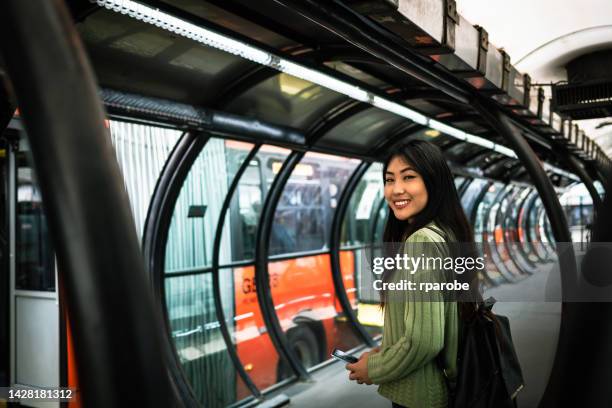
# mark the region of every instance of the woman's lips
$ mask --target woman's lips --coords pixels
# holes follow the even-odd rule
[[[411,200],[407,199],[403,200],[397,200],[393,201],[394,205],[397,209],[402,209],[408,206]]]

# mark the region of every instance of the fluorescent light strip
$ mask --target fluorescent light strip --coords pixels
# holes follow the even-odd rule
[[[512,158],[517,158],[515,152],[508,148],[485,139],[468,133],[428,117],[407,107],[326,74],[285,59],[245,43],[174,17],[151,7],[137,3],[131,0],[96,0],[96,3],[100,6],[136,19],[193,40],[200,43],[226,52],[319,85],[359,101],[368,103],[378,108],[395,114],[408,119],[418,124],[435,129],[449,136],[490,149]]]
[[[434,129],[451,136],[461,140],[467,140],[467,135],[465,132],[433,119],[429,119],[428,124],[430,128]]]

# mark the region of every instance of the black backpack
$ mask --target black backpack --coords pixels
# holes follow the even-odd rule
[[[472,318],[467,321],[460,320],[460,333],[459,354],[457,364],[457,381],[451,388],[451,406],[455,408],[509,408],[516,407],[515,397],[523,387],[523,378],[521,368],[514,347],[510,331],[509,321],[507,317],[493,314],[491,309],[496,300],[492,297],[480,303]]]
[[[449,382],[450,403],[448,407],[457,408],[516,408],[516,396],[524,386],[522,372],[515,350],[511,335],[508,317],[494,314],[492,308],[496,300],[491,297],[479,303],[477,308],[469,320],[459,319],[459,344],[457,364],[457,378],[455,383]],[[425,226],[431,230],[446,238],[447,234],[438,228]],[[444,368],[440,358],[438,360],[440,367]]]

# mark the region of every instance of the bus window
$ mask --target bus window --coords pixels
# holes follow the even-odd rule
[[[17,206],[16,229],[16,272],[15,289],[55,292],[55,277],[54,254],[50,238],[45,214],[43,208],[39,189],[34,179],[34,174],[32,168],[19,166],[17,174]]]
[[[308,152],[296,166],[286,185],[275,212],[270,245],[272,254],[296,253],[296,258],[269,263],[270,282],[273,300],[281,326],[292,346],[306,368],[310,368],[328,358],[334,348],[349,350],[360,344],[348,322],[336,297],[329,253],[306,256],[299,254],[305,251],[323,250],[329,247],[330,227],[339,194],[359,161],[334,156]],[[342,252],[340,256],[342,271],[351,288],[353,287],[354,261],[352,252]],[[286,376],[291,370],[283,364],[280,368],[281,375]]]

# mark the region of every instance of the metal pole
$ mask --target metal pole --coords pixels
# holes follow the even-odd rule
[[[517,132],[515,127],[494,102],[482,98],[478,98],[473,101],[473,105],[483,116],[492,127],[507,140],[527,170],[542,200],[552,228],[554,237],[557,242],[562,291],[565,297],[572,296],[577,281],[575,256],[572,246],[564,248],[560,245],[571,243],[571,237],[565,216],[553,186],[546,174],[538,158],[523,136]],[[543,407],[553,407],[560,406],[563,399],[561,391],[565,389],[567,380],[566,371],[570,370],[568,355],[575,352],[572,348],[572,327],[577,315],[577,310],[572,303],[563,302],[559,338],[553,368],[543,397],[538,406]]]
[[[334,214],[330,231],[331,235],[330,240],[330,257],[332,269],[332,275],[336,296],[348,320],[356,335],[360,338],[370,347],[376,346],[376,342],[372,338],[359,321],[353,310],[352,306],[348,298],[342,277],[342,272],[340,266],[340,243],[342,223],[352,194],[362,177],[370,166],[369,162],[362,162],[356,169],[349,179],[339,198],[338,204]]]
[[[174,345],[170,337],[171,327],[165,303],[164,267],[167,239],[172,214],[183,182],[187,176],[189,170],[205,145],[208,138],[202,136],[195,132],[185,132],[180,138],[170,154],[158,178],[149,206],[143,232],[142,245],[146,266],[159,314],[162,318],[166,329],[166,336],[164,336],[163,351],[166,357],[167,368],[177,390],[182,397],[185,405],[191,408],[199,407],[199,403],[187,378],[181,364]]]
[[[162,345],[164,335],[147,280],[127,195],[108,133],[103,125],[104,113],[97,94],[96,83],[79,36],[62,1],[56,0],[6,0],[3,4],[0,20],[0,48],[24,118],[36,170],[65,287],[72,328],[84,406],[92,407],[157,406],[183,406],[174,396],[171,382],[166,371]]]
[[[236,173],[228,190],[220,211],[215,233],[213,248],[212,268],[213,278],[214,301],[221,332],[227,347],[228,352],[237,371],[245,384],[256,398],[262,398],[262,394],[247,373],[238,355],[229,331],[226,318],[221,300],[219,258],[224,222],[233,196],[237,190],[240,179],[259,150],[261,144],[257,144],[251,150],[246,157]]]

